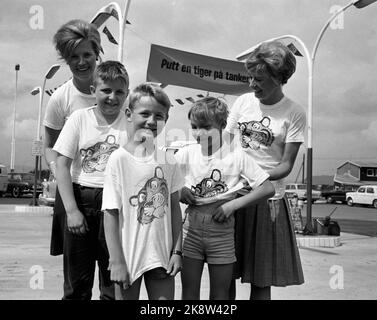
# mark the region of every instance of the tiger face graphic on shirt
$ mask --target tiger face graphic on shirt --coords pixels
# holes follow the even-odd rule
[[[241,144],[243,148],[250,148],[254,150],[258,150],[261,145],[266,146],[271,146],[274,140],[274,135],[271,129],[269,128],[271,121],[269,117],[263,117],[261,121],[238,122],[238,126],[240,130],[241,136]]]
[[[168,210],[168,198],[169,192],[167,182],[164,178],[164,173],[161,167],[156,167],[154,177],[147,180],[143,188],[139,191],[137,195],[132,196],[129,200],[131,205],[137,207],[137,221],[142,224],[148,224],[152,222],[155,218],[161,218],[167,214]]]

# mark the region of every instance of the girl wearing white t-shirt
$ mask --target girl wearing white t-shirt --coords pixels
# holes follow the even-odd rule
[[[57,153],[52,149],[55,144],[64,125],[68,118],[74,111],[90,107],[96,104],[95,96],[90,92],[90,87],[93,83],[93,74],[95,70],[97,61],[102,50],[100,35],[95,25],[82,20],[71,20],[60,27],[54,36],[53,40],[57,51],[59,55],[68,65],[72,73],[72,78],[59,87],[52,95],[48,101],[44,117],[43,124],[45,128],[44,151],[45,159],[50,170],[50,174],[54,177],[56,176],[56,161]],[[50,254],[55,256],[63,254],[63,247],[65,222],[66,216],[55,209],[62,206],[62,202],[59,190],[57,187],[55,198],[54,212],[52,226]]]
[[[234,244],[234,212],[239,209],[252,204],[262,199],[266,199],[274,194],[274,189],[266,172],[260,168],[256,162],[239,148],[229,143],[228,134],[223,135],[228,113],[227,104],[216,98],[208,97],[194,103],[189,113],[193,135],[199,143],[180,149],[176,154],[176,160],[182,167],[185,173],[185,186],[182,190],[181,202],[188,204],[184,226],[184,231],[182,281],[182,299],[187,300],[199,300],[201,279],[204,263],[207,262],[210,276],[210,300],[225,300],[229,298],[229,288],[232,278],[233,264],[236,260]],[[246,178],[247,182],[254,189],[243,196],[236,198],[236,193],[244,186],[242,177]]]
[[[271,299],[271,294],[270,290],[271,286],[285,286],[302,284],[304,280],[300,258],[286,203],[284,199],[284,179],[291,171],[301,144],[304,140],[304,133],[306,118],[304,110],[296,103],[283,94],[282,87],[295,71],[296,61],[292,52],[285,46],[278,42],[269,42],[261,45],[252,52],[246,62],[246,67],[250,76],[250,85],[252,92],[240,96],[235,102],[230,113],[226,130],[231,133],[237,135],[244,151],[268,172],[276,190],[274,197],[268,201],[262,201],[239,212],[236,216],[236,245],[237,261],[235,271],[235,277],[241,277],[241,281],[251,283],[251,292],[250,299]],[[235,290],[230,297],[235,298]],[[233,291],[235,286],[233,281]]]

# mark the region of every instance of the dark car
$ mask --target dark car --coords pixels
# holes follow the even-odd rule
[[[343,203],[346,203],[346,191],[342,189],[335,189],[333,190],[329,190],[321,191],[321,193],[322,197],[326,199],[327,203],[333,203],[339,201]]]
[[[32,173],[19,173],[11,172],[13,173],[8,173],[8,180],[7,193],[11,194],[12,197],[17,198],[21,197],[21,196],[26,194],[33,193],[34,189],[34,174]],[[37,187],[36,192],[37,196],[42,193],[42,186],[40,182],[38,180],[37,185]]]

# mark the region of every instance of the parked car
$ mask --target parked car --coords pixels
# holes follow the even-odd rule
[[[292,197],[296,195],[297,195],[298,199],[303,200],[307,200],[307,186],[306,184],[294,183],[289,183],[291,184],[287,184],[285,188],[285,192],[288,197]],[[319,200],[321,196],[321,192],[313,189],[312,192],[312,203],[313,203],[317,200]]]
[[[375,185],[366,185],[364,186],[360,186],[357,190],[356,192],[347,192],[346,195],[346,199],[347,203],[349,206],[353,206],[354,204],[358,204],[371,205],[375,208],[377,208],[377,186]]]
[[[17,198],[21,197],[21,196],[26,194],[33,193],[34,189],[34,174],[32,173],[20,173],[10,172],[12,173],[8,173],[8,180],[7,193],[11,194],[12,197]],[[42,186],[40,182],[37,182],[37,186],[36,193],[37,196],[42,193]]]
[[[6,167],[0,164],[0,197],[4,195],[6,193],[8,184],[8,177],[3,171],[5,168]]]
[[[346,198],[346,191],[341,189],[336,189],[332,190],[327,190],[321,191],[321,197],[326,199],[327,203],[333,203],[337,201],[341,201],[343,203],[347,203]]]

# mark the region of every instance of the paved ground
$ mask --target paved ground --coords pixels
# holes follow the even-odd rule
[[[62,294],[62,257],[53,257],[49,255],[49,242],[52,216],[47,212],[39,213],[15,212],[12,206],[4,206],[0,207],[0,299],[53,300],[60,299]],[[301,257],[306,281],[304,285],[285,288],[272,288],[272,298],[278,300],[285,299],[289,300],[312,299],[377,299],[377,238],[347,233],[341,233],[341,246],[334,248],[316,248],[300,249]],[[249,291],[249,285],[237,282],[237,299],[248,299]],[[208,299],[209,285],[207,270],[204,270],[201,298]],[[177,275],[176,288],[176,299],[180,298],[181,290],[180,279]],[[93,298],[98,300],[98,290],[94,289]],[[144,288],[141,294],[142,300],[147,298]],[[35,281],[39,274],[43,274],[39,281]]]

